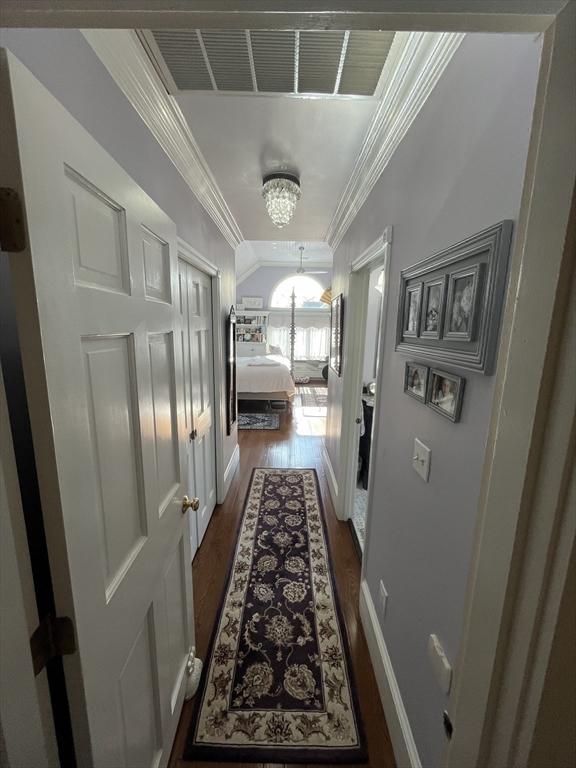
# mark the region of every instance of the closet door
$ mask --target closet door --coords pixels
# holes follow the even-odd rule
[[[201,543],[216,503],[215,429],[214,424],[214,374],[212,320],[211,278],[185,261],[180,259],[181,304],[185,305],[186,319],[185,325],[187,338],[184,342],[187,359],[186,369],[187,421],[190,425],[188,460],[189,481],[201,503],[191,526],[190,536],[193,554]]]

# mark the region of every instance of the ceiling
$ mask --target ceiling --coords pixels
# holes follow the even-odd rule
[[[170,29],[139,32],[141,42],[167,90],[176,100],[232,216],[246,241],[275,241],[285,236],[293,241],[323,241],[361,151],[388,76],[386,65],[396,33],[372,31],[300,31]],[[261,196],[263,175],[280,171],[295,173],[300,178],[302,197],[291,222],[282,231],[271,224]]]
[[[308,269],[332,267],[333,253],[329,245],[322,241],[286,241],[274,240],[266,241],[244,240],[236,249],[236,272],[239,279],[244,279],[251,274],[260,266],[279,266],[298,265],[300,258],[299,246],[303,246],[303,266]]]
[[[181,93],[176,97],[182,111],[227,203],[245,238],[249,240],[275,240],[284,235],[292,240],[323,240],[344,188],[352,172],[377,103],[373,100],[297,98],[253,95],[222,95],[196,92]],[[295,171],[300,177],[302,196],[292,220],[282,231],[275,227],[267,215],[261,195],[263,174],[279,170]]]

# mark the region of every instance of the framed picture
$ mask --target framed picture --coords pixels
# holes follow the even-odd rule
[[[339,378],[342,372],[342,353],[343,331],[343,296],[340,294],[331,300],[331,322],[330,345],[330,366]]]
[[[256,309],[262,309],[264,306],[264,299],[261,297],[242,297],[242,304],[243,308],[247,310]]]
[[[496,357],[501,317],[505,298],[506,280],[513,223],[507,219],[401,271],[396,339],[396,351],[438,363],[442,362],[486,374],[492,374]]]
[[[444,295],[446,282],[444,277],[440,277],[442,278],[425,281],[423,285],[422,311],[420,336],[424,338],[430,338],[439,339],[441,333],[444,310]]]
[[[431,369],[429,374],[426,403],[429,407],[446,418],[454,422],[459,422],[462,405],[465,379],[457,375],[435,369]]]
[[[403,336],[408,337],[417,337],[419,329],[421,304],[422,286],[421,284],[406,286],[406,292],[404,302]]]
[[[236,324],[237,320],[234,308],[232,305],[226,323],[226,413],[227,435],[231,434],[233,425],[237,419],[237,390],[236,367]]]
[[[404,391],[411,396],[425,404],[428,378],[429,367],[416,363],[406,363],[405,368],[404,387]]]
[[[471,341],[474,336],[479,277],[481,265],[477,264],[470,268],[459,270],[448,274],[448,289],[444,327],[444,339],[459,339],[467,341]]]

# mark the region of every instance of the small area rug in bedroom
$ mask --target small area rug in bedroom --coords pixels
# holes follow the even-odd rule
[[[315,469],[254,469],[231,567],[204,668],[184,753],[184,760],[277,763],[333,764],[366,762],[366,751],[346,633],[331,566],[323,509]]]
[[[255,430],[275,430],[279,429],[280,418],[278,413],[238,413],[238,429]]]

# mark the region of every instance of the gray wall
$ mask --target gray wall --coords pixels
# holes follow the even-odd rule
[[[250,275],[242,282],[237,285],[237,303],[241,302],[243,296],[252,296],[264,298],[264,305],[268,308],[272,293],[277,285],[284,279],[296,274],[296,267],[273,267],[261,266],[254,273]],[[329,287],[332,279],[332,270],[327,268],[326,274],[313,274],[309,276],[318,281],[323,288]]]
[[[181,176],[115,83],[106,69],[78,30],[36,29],[0,29],[0,45],[10,50],[52,93],[64,106],[155,201],[177,225],[178,234],[198,251],[221,269],[223,306],[224,310],[235,302],[235,276],[234,253]],[[229,461],[237,442],[237,434],[235,429],[231,437],[225,437],[225,462]]]
[[[408,358],[393,351],[400,270],[455,242],[501,220],[518,218],[541,44],[534,36],[470,35],[463,42],[419,116],[407,134],[335,253],[334,294],[348,291],[348,265],[390,225],[394,227],[390,274],[390,287],[383,364],[383,395],[381,411],[374,416],[380,442],[378,455],[373,455],[375,501],[367,530],[366,576],[375,606],[379,606],[379,582],[382,578],[390,596],[385,620],[379,619],[423,765],[427,768],[438,766],[445,743],[441,716],[449,701],[437,686],[427,655],[428,634],[437,633],[453,665],[459,650],[464,601],[488,425],[494,390],[494,377],[464,373],[467,381],[461,423],[453,424],[403,393],[404,364]],[[329,433],[325,442],[335,471],[339,471],[339,420],[342,398],[342,381],[329,372]],[[412,444],[416,436],[432,449],[430,482],[426,485],[411,468]]]

